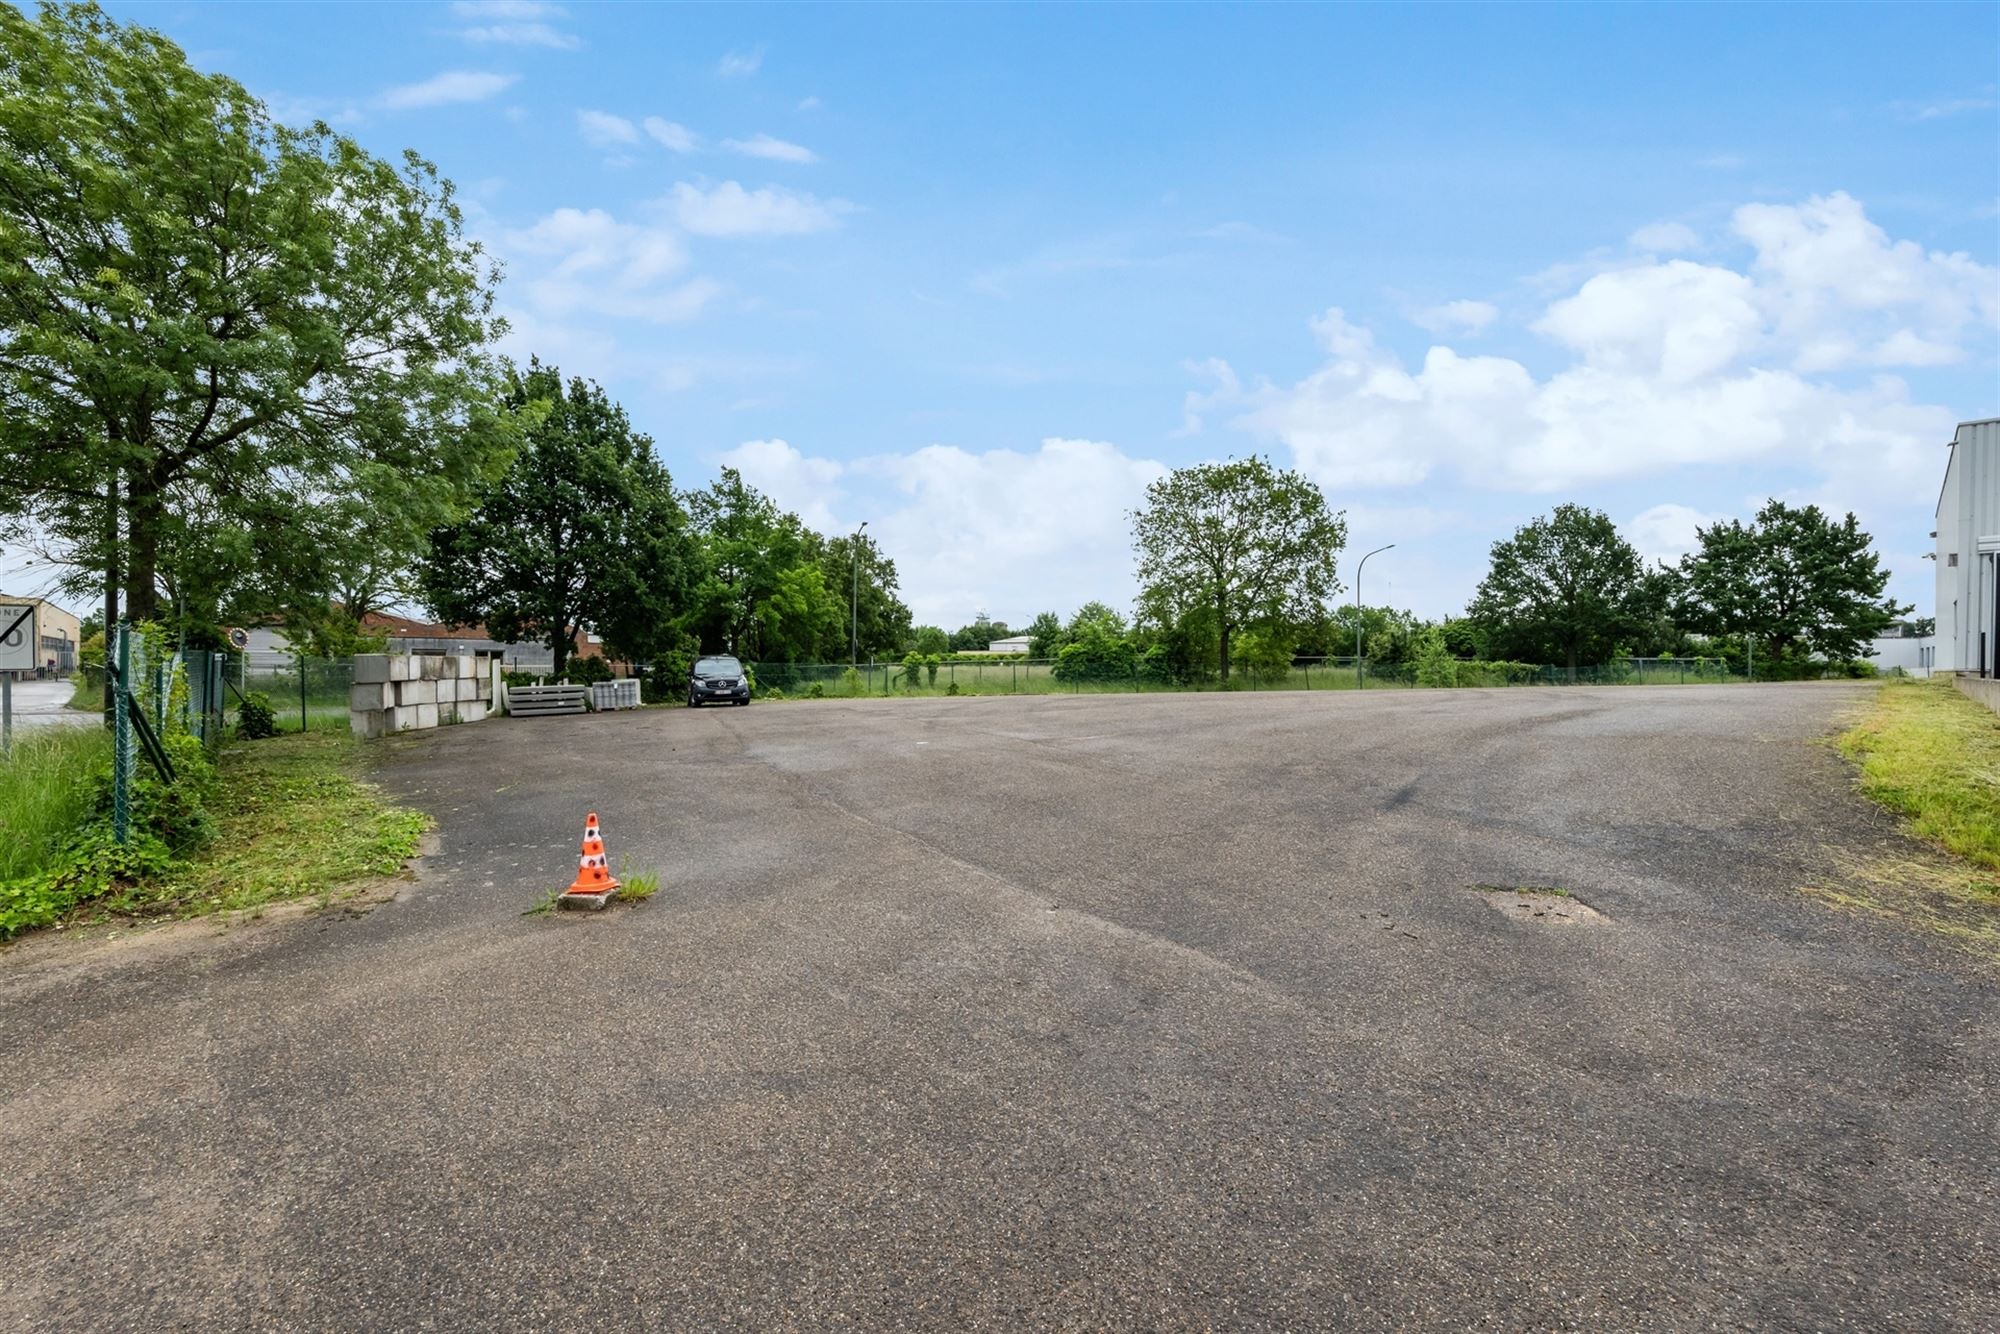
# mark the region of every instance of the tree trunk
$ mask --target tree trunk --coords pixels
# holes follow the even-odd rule
[[[1578,645],[1573,640],[1567,647],[1567,669],[1568,679],[1571,684],[1575,683],[1577,679],[1579,656]]]
[[[1231,662],[1230,652],[1231,640],[1231,627],[1228,622],[1219,618],[1219,663],[1221,680],[1225,685],[1229,681]]]
[[[556,627],[551,633],[550,645],[552,654],[552,680],[558,681],[562,679],[569,656],[574,646],[573,635],[559,617]]]
[[[155,620],[158,614],[158,548],[165,517],[162,493],[151,478],[134,479],[128,488],[127,514],[130,555],[125,577],[127,615],[132,621]]]

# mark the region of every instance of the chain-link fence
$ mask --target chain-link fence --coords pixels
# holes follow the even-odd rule
[[[1236,663],[1228,683],[1214,676],[1175,672],[1139,658],[1110,662],[1072,663],[1054,659],[942,659],[936,662],[845,665],[761,662],[748,665],[758,693],[767,697],[843,698],[904,694],[951,695],[1117,693],[1138,692],[1328,690],[1440,687],[1466,688],[1579,684],[1711,684],[1745,679],[1719,658],[1624,658],[1570,670],[1562,666],[1449,660],[1424,664],[1344,657],[1299,658],[1283,664]]]
[[[348,730],[353,659],[300,657],[274,661],[268,658],[248,662],[242,654],[230,654],[225,668],[233,707],[240,707],[240,698],[260,693],[268,702],[278,731]]]

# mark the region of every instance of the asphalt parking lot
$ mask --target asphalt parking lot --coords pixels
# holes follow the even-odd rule
[[[1799,891],[1904,845],[1821,740],[1864,695],[1845,685],[851,701],[486,723],[382,743],[381,782],[438,816],[440,848],[399,898],[370,913],[0,955],[0,1323],[12,1328],[1551,1327],[1964,1328],[2000,1326],[2000,993],[1992,967],[1897,923],[1841,912]],[[598,916],[521,914],[573,873],[583,814],[600,812],[613,865],[662,872],[657,898]]]

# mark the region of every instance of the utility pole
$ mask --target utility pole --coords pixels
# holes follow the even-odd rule
[[[865,520],[855,532],[851,545],[852,582],[851,599],[851,668],[858,669],[858,557],[861,538],[867,526]]]
[[[1396,544],[1392,543],[1364,554],[1357,566],[1355,593],[1356,627],[1356,671],[1358,688],[1365,688],[1362,653],[1363,647],[1362,603],[1361,598],[1362,574],[1367,559],[1373,555],[1393,548]]]

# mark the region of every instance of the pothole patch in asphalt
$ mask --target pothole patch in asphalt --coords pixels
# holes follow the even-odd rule
[[[1554,886],[1518,886],[1488,883],[1475,883],[1470,886],[1489,907],[1507,917],[1547,926],[1573,926],[1601,924],[1609,919],[1575,896],[1572,891]]]

